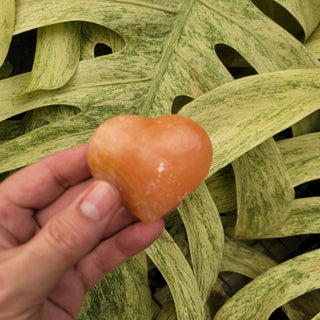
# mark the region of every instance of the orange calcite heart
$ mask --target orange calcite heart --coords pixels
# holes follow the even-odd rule
[[[95,131],[89,143],[88,162],[93,176],[97,179],[107,180],[117,187],[121,196],[123,203],[136,217],[149,224],[153,223],[179,204],[182,200],[198,186],[207,175],[212,159],[212,147],[210,139],[204,129],[196,122],[188,118],[177,115],[167,115],[152,119],[147,118],[136,115],[120,115],[106,121]]]

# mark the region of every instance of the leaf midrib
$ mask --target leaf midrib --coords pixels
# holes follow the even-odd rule
[[[180,8],[175,21],[173,25],[172,31],[164,47],[163,53],[157,67],[154,72],[155,76],[151,84],[150,89],[139,112],[140,116],[148,116],[150,112],[152,104],[158,91],[158,89],[165,73],[168,65],[172,56],[175,51],[181,35],[184,29],[186,23],[193,7],[195,0],[188,0],[183,2]]]

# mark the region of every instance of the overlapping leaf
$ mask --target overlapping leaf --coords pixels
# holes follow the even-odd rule
[[[215,151],[210,173],[214,173],[243,154],[279,132],[287,128],[320,108],[318,101],[320,94],[320,83],[319,79],[320,69],[307,69],[303,70],[292,70],[259,75],[248,77],[220,86],[185,106],[180,113],[197,121],[204,127],[210,136]]]
[[[310,36],[305,43],[305,47],[313,54],[315,58],[320,59],[320,25],[319,25]]]
[[[4,62],[7,55],[13,34],[14,30],[15,14],[15,4],[14,0],[1,0],[0,3],[0,30],[1,28],[0,37],[0,68]]]
[[[278,145],[284,162],[287,168],[289,176],[293,186],[297,186],[306,182],[318,179],[320,179],[320,168],[319,164],[320,158],[320,133],[316,132],[296,137],[289,139],[285,139],[278,142]]]
[[[177,319],[188,319],[192,320],[196,319],[203,320],[204,312],[204,307],[203,303],[196,280],[190,266],[178,247],[168,233],[165,231],[155,243],[145,250],[148,255],[163,275],[171,291],[175,305]]]
[[[118,113],[138,113],[150,116],[158,115],[170,112],[173,99],[180,94],[188,95],[194,98],[211,89],[233,79],[215,53],[215,44],[222,43],[234,47],[259,73],[291,68],[315,67],[317,63],[301,44],[292,38],[288,38],[288,34],[261,13],[250,1],[244,0],[238,1],[231,6],[227,0],[212,1],[197,1],[185,0],[180,3],[164,1],[160,3],[144,2],[128,4],[116,1],[97,1],[93,3],[82,0],[65,4],[64,0],[43,2],[35,1],[17,1],[15,34],[36,28],[71,20],[90,21],[111,29],[122,36],[126,44],[125,48],[116,54],[97,59],[84,60],[80,62],[77,72],[71,81],[60,89],[48,93],[38,92],[19,99],[16,98],[30,76],[27,74],[3,80],[1,84],[0,104],[1,110],[0,118],[5,119],[19,113],[46,105],[63,104],[79,107],[82,112],[72,119],[72,130],[67,119],[30,133],[2,146],[5,154],[10,157],[10,166],[1,166],[3,171],[13,169],[31,162],[44,155],[80,142],[74,135],[81,133],[82,141],[86,141],[95,127],[104,119]],[[31,154],[29,146],[37,144],[37,152]],[[0,159],[1,165],[8,160]],[[41,131],[46,131],[45,138]],[[13,158],[19,156],[19,161]]]
[[[237,293],[228,301],[224,305],[215,316],[214,320],[224,319],[233,320],[231,319],[244,320],[250,319],[255,320],[267,320],[273,311],[287,302],[307,292],[320,288],[320,279],[319,274],[320,266],[319,261],[320,250],[315,250],[299,256],[272,268],[265,272],[246,286]]]
[[[100,320],[114,320],[123,319],[123,320],[139,318],[144,319],[152,319],[152,301],[148,281],[147,272],[147,262],[145,253],[142,253],[130,259],[127,263],[122,265],[100,281],[87,295],[81,312],[78,318],[80,320],[88,320],[93,319]],[[117,290],[113,290],[116,286]]]
[[[295,235],[318,234],[320,233],[320,197],[311,197],[307,198],[295,199],[292,204],[292,207],[284,224],[281,224],[270,230],[260,235],[261,238],[287,237]]]
[[[81,26],[79,22],[69,22],[43,27],[38,29],[37,38],[37,46],[33,65],[33,69],[27,83],[20,94],[26,94],[38,90],[54,89],[59,88],[66,84],[76,71],[80,57],[80,31]]]
[[[319,179],[320,177],[320,168],[319,164],[320,158],[320,133],[311,133],[308,134],[292,138],[277,141],[278,148],[280,149],[282,159],[289,174],[291,183],[295,187],[306,182]],[[236,203],[235,180],[232,168],[229,166],[218,171],[207,180],[208,187],[217,206],[220,212],[228,212],[236,209]]]
[[[191,195],[184,200],[179,208],[180,213],[185,225],[189,243],[191,257],[191,261],[197,282],[199,286],[201,296],[204,304],[212,287],[216,281],[219,273],[222,256],[223,246],[224,241],[223,230],[219,213],[209,193],[205,184],[201,184]]]
[[[204,126],[211,138],[215,153],[209,175],[227,172],[224,167],[244,155],[243,161],[254,154],[257,162],[261,161],[257,147],[269,151],[268,162],[278,153],[263,143],[279,132],[295,124],[295,135],[318,130],[317,115],[304,119],[319,109],[319,73],[314,44],[319,40],[316,32],[308,39],[305,47],[262,13],[248,0],[195,0],[90,1],[81,0],[68,2],[60,0],[30,1],[16,0],[15,35],[32,29],[55,30],[60,26],[72,37],[75,45],[63,44],[66,65],[73,65],[65,75],[63,70],[58,70],[56,79],[51,76],[55,74],[55,64],[51,62],[46,75],[41,73],[41,65],[35,66],[33,74],[25,74],[0,81],[0,119],[4,120],[20,113],[44,107],[54,110],[59,105],[79,107],[79,113],[31,131],[20,129],[26,125],[20,121],[3,121],[0,125],[1,142],[0,173],[12,170],[30,163],[47,154],[87,141],[94,129],[105,119],[120,113],[137,113],[150,117],[170,113],[175,97],[182,95],[193,101],[181,110],[182,114],[194,119]],[[203,304],[204,297],[217,273],[222,233],[218,226],[217,212],[207,192],[199,208],[206,208],[204,216],[196,208],[203,199],[196,194],[186,201],[195,216],[182,215],[187,228],[194,273],[168,233],[146,251],[161,271],[171,289],[176,311],[172,310],[174,304],[168,302],[169,317],[181,319],[202,319],[204,315]],[[306,153],[308,160],[302,152],[303,140],[294,140],[278,144],[294,186],[318,176],[318,154],[315,147]],[[300,233],[296,220],[306,212],[304,223],[309,225],[308,232],[317,232],[317,222],[311,228],[310,221],[317,221],[318,199],[293,200],[288,220],[289,227],[276,234],[273,229],[261,230],[254,235],[279,236]],[[214,50],[219,43],[232,47],[259,73],[274,72],[234,81]],[[318,0],[277,1],[299,20],[307,39],[319,22]],[[232,202],[228,202],[222,190],[214,197],[219,184],[211,177],[212,195],[218,202],[217,207],[227,211],[235,209],[234,186],[225,185]],[[296,267],[303,269],[302,278],[306,280],[303,288],[306,292],[314,287],[306,277],[305,262],[302,258],[276,270],[279,282],[282,273]],[[103,39],[117,53],[93,59],[92,51],[99,39]],[[0,24],[8,17],[13,21],[13,2],[0,0],[0,7],[5,4],[4,10],[0,10]],[[276,222],[287,213],[290,203],[286,197],[272,213]],[[207,283],[204,281],[206,274],[201,274],[201,266],[209,268],[215,261],[205,264],[206,249],[210,254],[210,259],[217,259]],[[248,290],[238,295],[242,310],[253,310],[245,297],[253,297]],[[286,169],[278,169],[280,183],[274,189],[289,185]],[[2,55],[6,54],[12,31],[8,27],[4,33]],[[287,301],[295,296],[296,287],[288,285],[281,301]],[[47,48],[39,36],[39,55],[44,67]],[[263,194],[257,188],[252,188],[252,195],[262,209]],[[73,20],[82,25],[80,40],[72,30]],[[266,289],[252,298],[255,303],[260,303],[270,291]],[[214,219],[206,227],[204,219],[209,216],[208,208],[214,208]],[[299,157],[289,155],[295,141],[300,151]],[[266,315],[280,303],[273,300],[268,302]],[[18,96],[32,76],[28,94]],[[234,302],[230,302],[220,314],[228,313]],[[53,43],[52,52],[59,52],[59,43]],[[243,173],[236,171],[237,181],[243,181]],[[124,280],[132,286],[130,276],[122,274]],[[256,167],[247,162],[247,170],[251,173]],[[247,210],[240,212],[241,218],[248,219]],[[99,30],[96,37],[88,37],[92,30]],[[218,234],[214,237],[210,226],[215,227]],[[116,316],[129,316],[126,311]],[[267,272],[265,280],[269,281],[271,277]],[[108,284],[117,286],[114,279]],[[256,222],[251,230],[258,230]],[[81,61],[77,52],[79,44]],[[121,295],[115,302],[123,301]],[[241,313],[234,318],[241,319]],[[294,71],[276,72],[289,69]],[[56,61],[49,56],[48,61]]]
[[[289,213],[294,196],[294,192],[289,175],[283,163],[281,155],[275,142],[272,138],[237,159],[232,163],[235,174],[237,191],[237,205],[238,217],[233,234],[237,238],[255,238],[260,237],[260,234],[284,221]]]
[[[317,26],[320,20],[320,5],[319,1],[315,0],[274,0],[288,10],[296,19],[304,30],[305,37],[307,39]]]
[[[264,273],[264,272],[278,264],[276,262],[267,256],[252,248],[243,244],[243,243],[233,241],[228,238],[226,238],[221,268],[221,271],[233,272],[241,274],[253,279]]]

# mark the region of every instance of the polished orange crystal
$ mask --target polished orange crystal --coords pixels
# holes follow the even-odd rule
[[[119,115],[102,123],[94,133],[89,143],[88,160],[89,166],[93,176],[97,179],[107,180],[117,187],[121,196],[124,205],[139,219],[150,224],[156,221],[176,206],[203,181],[207,174],[212,160],[212,147],[211,142],[205,130],[196,122],[188,118],[178,115],[167,115],[152,119],[136,115]]]

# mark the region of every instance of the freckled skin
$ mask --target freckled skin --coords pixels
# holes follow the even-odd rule
[[[124,205],[141,220],[147,223],[153,223],[167,213],[198,186],[205,177],[209,169],[212,159],[212,146],[209,138],[204,129],[191,119],[177,115],[168,115],[156,118],[150,119],[135,115],[121,115],[108,120],[101,125],[92,136],[89,145],[88,160],[91,171],[95,178],[109,181],[117,187],[121,195]]]

